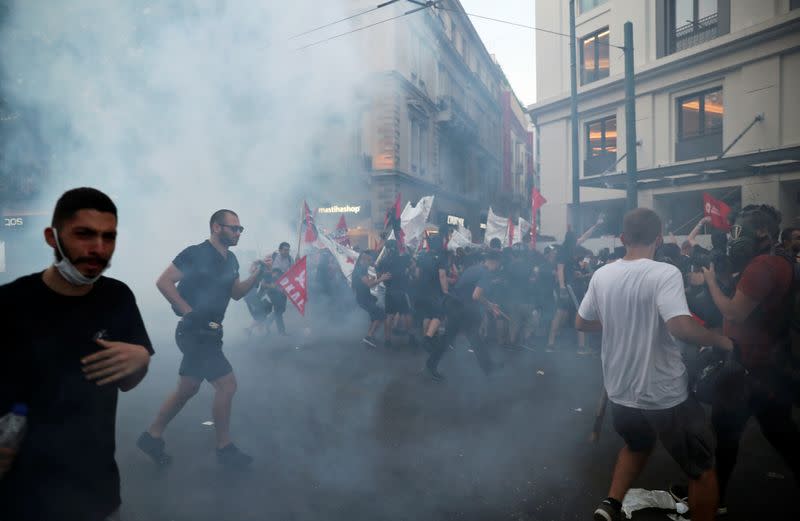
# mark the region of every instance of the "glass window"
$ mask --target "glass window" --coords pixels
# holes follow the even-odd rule
[[[581,84],[586,84],[609,76],[610,65],[609,56],[609,28],[604,28],[597,32],[583,38],[581,42]]]
[[[580,0],[579,4],[580,12],[583,13],[601,5],[607,3],[607,0]]]
[[[679,139],[684,140],[714,134],[721,134],[724,114],[723,94],[722,89],[714,89],[678,99],[679,115]]]
[[[587,123],[587,138],[588,142],[587,155],[588,158],[616,155],[617,151],[617,133],[616,116],[611,116],[598,120]]]

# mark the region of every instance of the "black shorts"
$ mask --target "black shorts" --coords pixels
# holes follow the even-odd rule
[[[404,315],[410,313],[410,308],[408,296],[406,292],[398,290],[391,290],[387,289],[386,296],[385,295],[386,311],[385,309],[387,315],[393,315],[397,313]]]
[[[386,319],[386,312],[381,308],[377,304],[376,299],[368,302],[358,302],[358,305],[363,309],[368,312],[371,321],[380,321]]]
[[[419,315],[424,319],[443,319],[445,314],[443,303],[443,296],[439,295],[424,295],[417,298],[416,307],[419,312]]]
[[[611,402],[614,428],[624,440],[629,449],[634,452],[648,452],[654,448],[656,441],[660,440],[665,449],[683,470],[687,474],[694,479],[713,467],[715,446],[714,437],[706,420],[704,410],[693,396],[682,403],[669,409],[659,410],[647,410],[630,408]]]
[[[179,322],[175,335],[176,342],[183,355],[179,371],[179,375],[199,380],[206,380],[212,382],[232,372],[232,367],[222,351],[222,329],[213,329],[199,325],[187,326],[184,322]]]

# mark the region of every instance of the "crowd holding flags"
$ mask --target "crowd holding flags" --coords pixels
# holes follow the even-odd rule
[[[724,202],[715,198],[705,192],[703,195],[704,201],[704,215],[711,218],[711,225],[715,228],[726,232],[730,230],[729,216],[731,212],[731,208]]]

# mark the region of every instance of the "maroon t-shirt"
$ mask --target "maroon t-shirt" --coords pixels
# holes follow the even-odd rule
[[[790,293],[793,279],[793,270],[791,265],[786,259],[773,255],[760,255],[750,262],[743,273],[736,289],[759,303],[744,322],[733,322],[726,319],[724,323],[724,333],[736,341],[740,346],[743,364],[750,369],[769,364],[774,358],[777,342],[784,332],[785,318],[789,304],[787,300]]]

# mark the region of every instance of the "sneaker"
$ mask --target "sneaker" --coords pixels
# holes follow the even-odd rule
[[[445,380],[445,377],[437,370],[425,364],[422,370],[422,374],[432,380],[437,382],[441,382]]]
[[[410,347],[414,348],[418,347],[418,343],[417,338],[413,334],[409,334],[408,341],[408,343]]]
[[[622,516],[621,512],[615,509],[605,500],[600,503],[594,512],[593,517],[594,521],[622,521]]]
[[[233,443],[229,443],[228,445],[216,451],[218,463],[229,468],[244,468],[248,466],[252,463],[253,459],[252,457],[240,451]]]
[[[384,343],[385,348],[390,349],[394,347],[393,342],[390,340],[385,340]]]
[[[171,456],[164,452],[165,443],[162,438],[155,438],[146,431],[139,436],[136,444],[139,449],[143,452],[159,467],[163,467],[169,465],[172,460]]]
[[[521,346],[517,344],[505,343],[502,347],[508,350],[513,351],[518,351],[522,349],[522,347]]]
[[[588,350],[584,348],[579,348],[575,354],[583,356],[591,354],[591,351]]]
[[[552,353],[556,351],[556,348],[553,346],[547,346],[546,351],[548,353]]]
[[[375,338],[371,336],[366,336],[362,339],[362,343],[366,345],[367,347],[372,348],[376,348],[377,346],[377,342]]]

